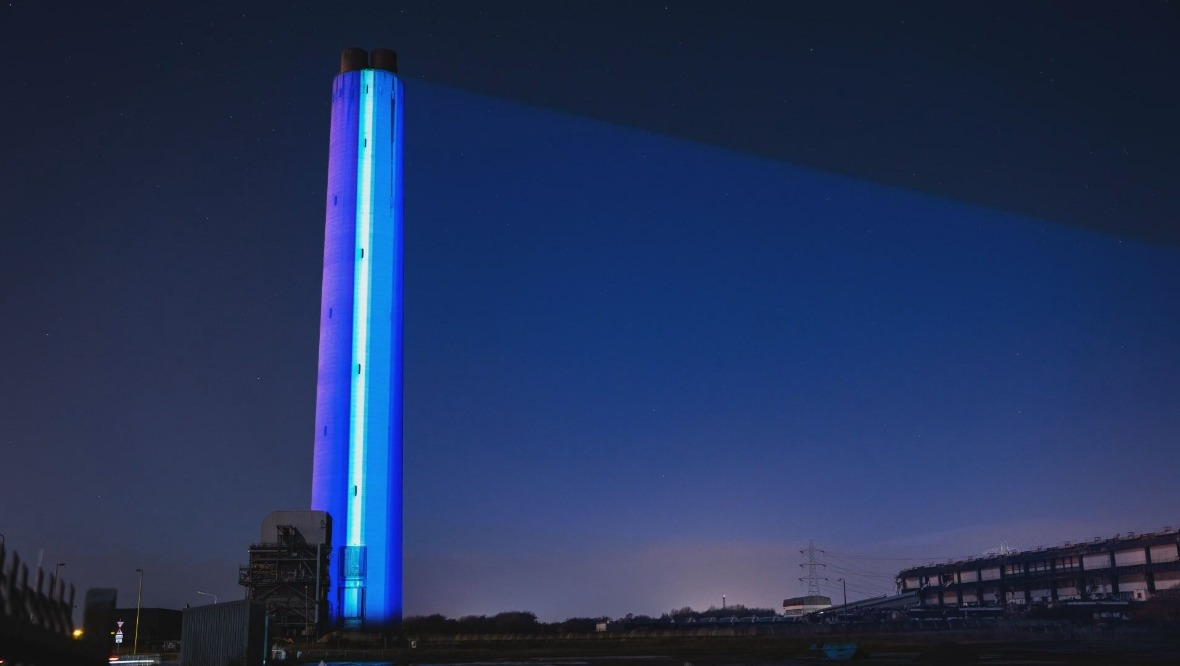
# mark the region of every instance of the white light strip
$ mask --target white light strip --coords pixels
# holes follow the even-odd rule
[[[372,162],[373,156],[375,79],[373,70],[361,70],[360,114],[358,137],[358,156],[359,160],[355,266],[352,417],[351,425],[349,475],[350,487],[347,532],[347,546],[364,546],[364,536],[362,528],[366,442],[370,312],[372,227]]]

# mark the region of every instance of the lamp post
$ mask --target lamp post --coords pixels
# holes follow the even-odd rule
[[[135,628],[133,642],[133,653],[138,655],[138,632],[140,617],[142,595],[143,577],[143,569],[137,567],[138,580],[137,599]]]
[[[208,596],[213,598],[213,604],[218,604],[218,599],[217,595],[200,591],[195,592],[199,595]]]
[[[846,581],[843,577],[838,579],[843,585],[844,610],[847,611],[846,607],[847,605],[847,596]]]
[[[52,597],[55,593],[59,584],[60,568],[67,564],[63,562],[60,562],[55,565],[54,576],[51,584],[50,591],[50,597]]]

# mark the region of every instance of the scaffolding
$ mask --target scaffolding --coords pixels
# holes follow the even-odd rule
[[[329,613],[327,599],[329,586],[330,532],[328,520],[308,515],[322,512],[275,512],[263,522],[263,542],[249,546],[249,564],[239,568],[239,583],[247,589],[247,598],[263,604],[269,619],[270,635],[295,639],[314,640],[326,626]],[[318,529],[308,530],[308,524],[319,522]],[[287,517],[295,518],[289,524],[284,524]]]

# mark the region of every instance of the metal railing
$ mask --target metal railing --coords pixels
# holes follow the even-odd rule
[[[9,553],[4,545],[0,544],[0,660],[7,666],[97,666],[106,663],[107,656],[100,640],[82,640],[74,635],[73,612],[75,590],[72,585],[66,587],[56,576],[38,568],[30,582],[30,569],[15,552]]]

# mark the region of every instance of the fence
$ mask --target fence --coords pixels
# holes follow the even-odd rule
[[[106,663],[108,655],[103,643],[110,638],[104,635],[75,637],[73,619],[75,589],[71,584],[68,588],[56,577],[39,568],[31,584],[29,568],[15,552],[11,553],[0,543],[0,662],[7,666],[99,666]],[[92,608],[88,594],[87,616],[103,616],[101,607]],[[104,625],[95,623],[98,634],[106,634]],[[98,596],[109,598],[112,613],[114,599],[112,593]]]

